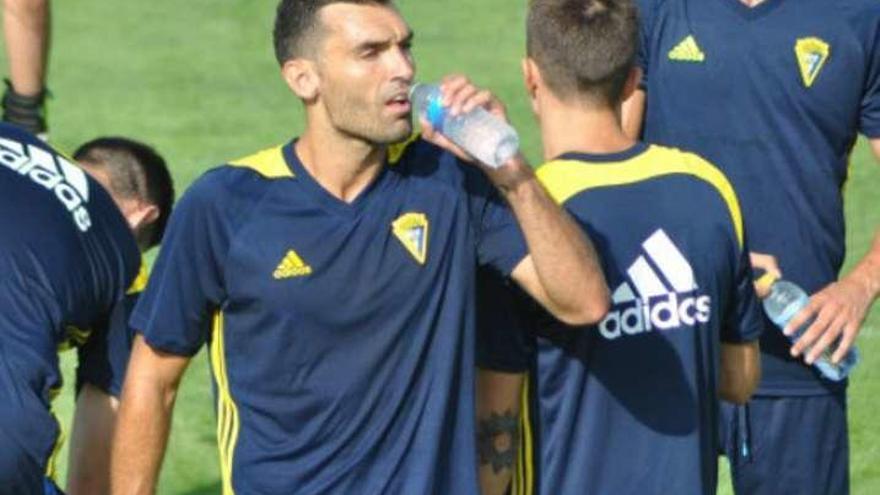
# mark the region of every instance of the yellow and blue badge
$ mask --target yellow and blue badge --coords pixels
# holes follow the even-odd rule
[[[392,224],[392,232],[419,264],[424,265],[427,254],[427,250],[429,230],[429,224],[426,215],[422,213],[408,212],[397,218]]]
[[[803,82],[806,87],[811,87],[830,54],[830,48],[829,44],[817,37],[798,38],[795,44],[795,53]]]

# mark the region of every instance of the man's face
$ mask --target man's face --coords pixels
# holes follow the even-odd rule
[[[322,8],[319,14],[323,32],[316,51],[318,72],[320,79],[320,100],[331,123],[338,131],[374,144],[390,144],[404,140],[412,133],[411,108],[408,99],[408,91],[414,77],[414,65],[410,50],[412,32],[397,11],[390,6],[338,3]]]

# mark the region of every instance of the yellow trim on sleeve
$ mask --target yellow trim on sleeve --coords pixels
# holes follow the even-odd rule
[[[126,292],[126,295],[130,295],[142,292],[146,287],[149,277],[149,271],[145,261],[142,257],[140,264],[140,268],[136,277]]]
[[[217,435],[220,463],[223,495],[234,495],[234,490],[232,486],[232,472],[234,453],[238,438],[240,423],[238,409],[231,395],[229,387],[225,356],[224,339],[224,322],[223,313],[218,311],[214,314],[212,337],[210,348],[210,358],[213,374],[217,388]]]
[[[294,175],[287,163],[283,154],[283,145],[279,145],[274,147],[265,149],[249,156],[228,162],[230,166],[249,168],[257,172],[264,177],[272,179],[283,178],[292,178]]]
[[[713,186],[727,205],[739,246],[743,246],[743,221],[740,206],[734,189],[724,174],[714,166],[696,155],[675,149],[652,145],[644,152],[630,159],[616,163],[606,163],[593,166],[584,166],[583,162],[575,160],[558,160],[549,162],[538,169],[537,176],[557,203],[562,204],[575,195],[589,189],[630,184],[663,176],[676,174],[693,176],[706,182]]]

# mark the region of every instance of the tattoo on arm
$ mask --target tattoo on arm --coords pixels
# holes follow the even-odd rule
[[[491,465],[493,472],[497,474],[506,469],[511,469],[514,463],[519,437],[518,418],[511,409],[499,414],[493,412],[486,418],[479,418],[477,429],[477,439],[478,451],[481,465]]]

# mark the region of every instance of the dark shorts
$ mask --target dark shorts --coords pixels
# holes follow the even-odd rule
[[[730,463],[734,490],[737,495],[845,495],[849,493],[849,455],[845,392],[832,395],[797,397],[756,397],[746,406],[722,405],[720,430],[723,450]]]
[[[39,495],[49,493],[45,477],[48,461],[54,451],[59,432],[58,424],[38,390],[20,376],[28,374],[17,363],[13,365],[8,357],[9,349],[0,338],[0,410],[0,495]]]

